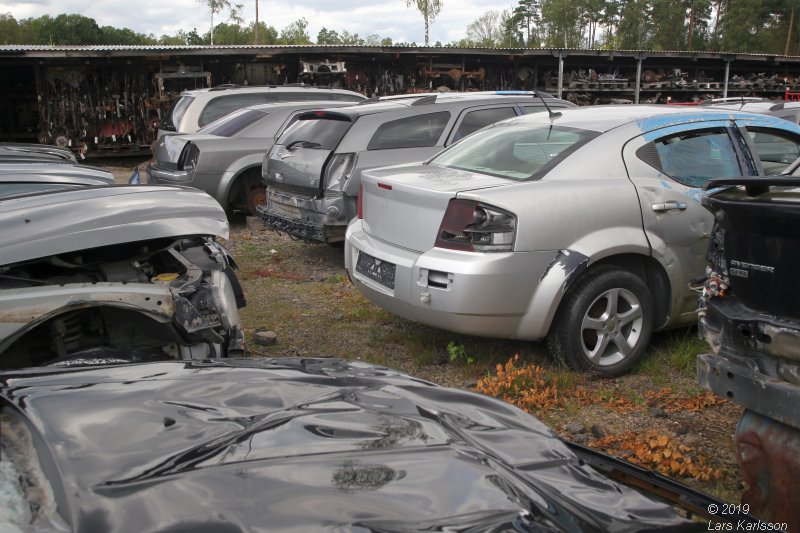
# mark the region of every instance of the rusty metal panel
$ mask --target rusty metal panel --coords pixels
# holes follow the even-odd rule
[[[749,485],[742,498],[742,503],[750,506],[749,512],[772,524],[787,524],[790,531],[800,531],[800,507],[797,502],[800,491],[800,430],[746,410],[737,427],[736,436],[737,458],[744,481]]]

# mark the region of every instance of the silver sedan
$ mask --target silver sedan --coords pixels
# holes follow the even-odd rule
[[[616,376],[630,369],[643,354],[652,331],[695,322],[696,297],[687,287],[689,280],[704,273],[707,239],[713,219],[700,203],[703,184],[710,178],[777,173],[800,154],[800,127],[787,121],[755,114],[707,109],[678,109],[665,106],[621,106],[561,110],[510,119],[477,132],[423,164],[381,168],[364,173],[359,213],[347,229],[345,256],[346,269],[361,292],[380,307],[414,321],[464,334],[532,340],[546,339],[551,353],[574,367]]]

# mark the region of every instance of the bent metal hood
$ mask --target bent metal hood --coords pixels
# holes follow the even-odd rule
[[[228,238],[229,226],[225,212],[216,201],[205,193],[195,189],[172,186],[118,186],[102,187],[38,194],[0,201],[0,266],[68,252],[121,243],[141,241],[158,238],[203,235]]]
[[[42,467],[47,472],[60,513],[73,531],[134,531],[506,531],[630,531],[662,528],[682,530],[691,525],[671,508],[612,481],[585,465],[539,421],[510,405],[478,394],[439,387],[380,367],[334,359],[273,359],[156,363],[69,369],[43,368],[0,374],[0,395],[4,411],[21,413],[32,427]]]

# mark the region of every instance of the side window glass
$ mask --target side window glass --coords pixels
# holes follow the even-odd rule
[[[795,139],[785,133],[772,130],[748,127],[746,130],[766,175],[776,175],[781,173],[795,160],[800,156],[800,143]]]
[[[702,187],[708,179],[741,176],[743,172],[740,167],[735,150],[727,131],[722,127],[706,130],[697,130],[662,138],[646,145],[637,150],[637,156],[681,184],[691,187]]]
[[[373,150],[420,147],[435,146],[450,118],[450,112],[445,111],[424,114],[387,122],[381,125],[376,131],[369,143],[367,149]]]
[[[201,127],[238,109],[267,102],[268,93],[259,93],[235,94],[222,96],[212,99],[206,106],[201,113],[198,119],[198,123]]]
[[[482,109],[467,112],[461,122],[453,138],[453,142],[457,141],[462,138],[490,124],[509,118],[516,116],[513,107],[498,107],[500,108]]]

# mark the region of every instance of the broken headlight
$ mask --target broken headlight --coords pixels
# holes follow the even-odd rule
[[[233,286],[225,272],[214,270],[211,274],[211,286],[212,300],[220,316],[220,321],[226,330],[230,330],[239,325],[239,318],[236,298]]]

